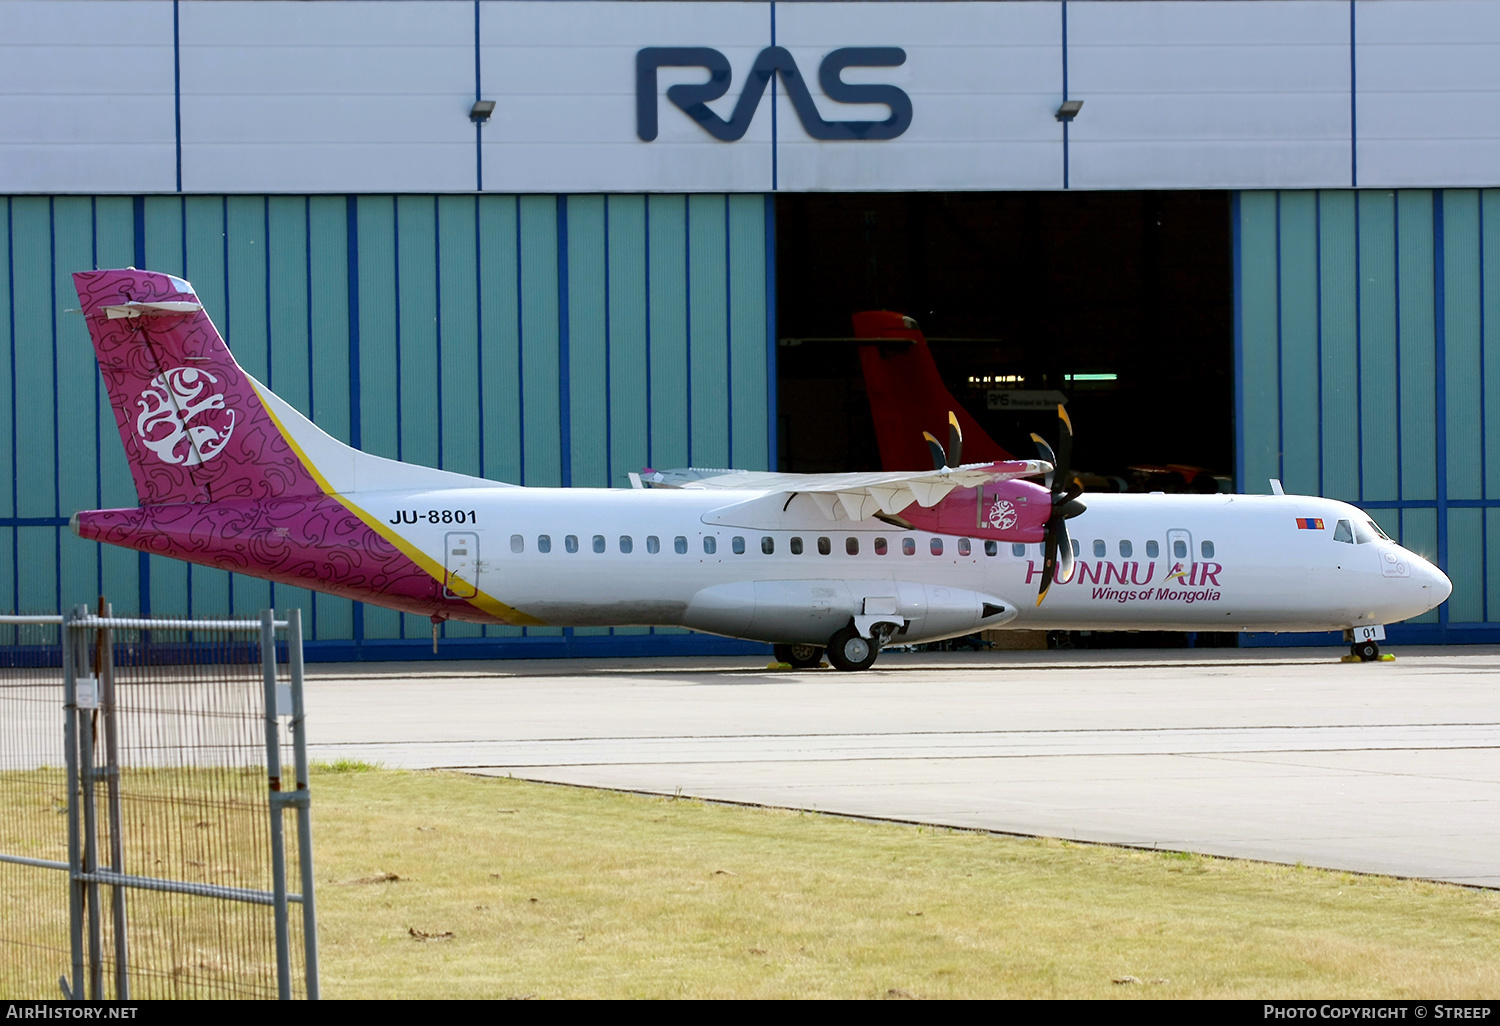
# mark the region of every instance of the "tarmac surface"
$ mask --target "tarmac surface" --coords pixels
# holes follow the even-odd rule
[[[449,768],[542,781],[1218,855],[1500,887],[1500,647],[1397,648],[1394,663],[1339,663],[1347,648],[885,654],[870,672],[774,671],[754,657],[309,665],[307,693],[312,758],[364,760],[389,767]]]

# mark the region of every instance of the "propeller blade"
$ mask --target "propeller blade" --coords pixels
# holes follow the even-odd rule
[[[1059,495],[1054,494],[1054,506],[1061,506],[1070,503],[1083,493],[1084,489],[1079,479],[1075,478],[1064,492]]]
[[[1056,465],[1057,480],[1066,481],[1070,479],[1071,469],[1071,454],[1073,439],[1073,429],[1069,418],[1063,405],[1058,404],[1058,415],[1064,430],[1059,433],[1059,460]]]
[[[933,470],[940,470],[948,466],[946,454],[940,442],[929,432],[924,431],[923,435],[928,445],[933,461]]]
[[[956,467],[962,466],[962,432],[955,412],[949,411],[950,438],[948,450],[948,454],[951,459],[951,466]]]
[[[1050,520],[1045,529],[1043,545],[1043,568],[1037,600],[1037,606],[1041,605],[1046,596],[1055,575],[1056,563],[1055,557],[1056,547],[1056,539],[1052,524]]]
[[[1044,461],[1055,468],[1051,471],[1048,471],[1044,477],[1044,486],[1050,490],[1054,479],[1055,469],[1057,465],[1057,458],[1051,446],[1039,434],[1031,433],[1031,438],[1037,446],[1039,454]]]
[[[1058,567],[1061,579],[1065,581],[1071,581],[1073,577],[1074,559],[1072,545],[1066,529],[1064,517],[1056,517],[1056,531],[1058,554]]]

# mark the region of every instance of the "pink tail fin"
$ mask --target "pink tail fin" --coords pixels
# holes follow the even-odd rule
[[[855,338],[872,342],[860,345],[860,357],[883,467],[886,471],[927,470],[933,461],[922,435],[926,430],[947,445],[950,410],[956,414],[963,433],[963,463],[1004,461],[1013,457],[990,438],[973,417],[967,413],[944,384],[922,332],[911,319],[892,311],[867,311],[853,314]],[[878,340],[889,340],[892,344],[879,344]]]
[[[73,276],[142,506],[313,495],[321,492],[257,393],[254,381],[240,368],[188,283],[163,273],[129,269],[80,272]]]

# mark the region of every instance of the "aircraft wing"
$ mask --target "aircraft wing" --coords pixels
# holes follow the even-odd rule
[[[1052,470],[1052,465],[1040,460],[1011,460],[918,472],[882,472],[835,474],[807,474],[691,468],[657,471],[648,469],[633,477],[645,487],[753,491],[808,495],[831,521],[841,514],[849,520],[863,520],[881,513],[894,516],[914,502],[923,508],[934,506],[956,488],[967,488],[998,481],[1042,475]]]

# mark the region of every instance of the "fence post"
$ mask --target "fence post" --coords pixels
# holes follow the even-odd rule
[[[300,609],[294,608],[287,613],[287,633],[288,657],[292,695],[292,729],[297,787],[297,813],[307,997],[311,1000],[320,999],[320,991],[311,830],[309,772],[306,743],[304,692],[303,642]]]
[[[281,771],[277,706],[277,693],[274,612],[269,609],[260,612],[260,634],[264,687],[265,739],[268,777],[270,825],[278,983],[279,999],[289,1000],[291,996],[290,941],[281,792]]]
[[[83,1000],[84,949],[83,944],[83,882],[77,878],[82,868],[79,814],[81,791],[78,754],[79,740],[77,697],[77,662],[73,645],[71,623],[80,612],[76,609],[64,614],[59,639],[63,665],[64,687],[64,743],[68,804],[69,925],[71,957],[71,981],[66,977],[59,981],[67,1000]]]
[[[117,876],[124,873],[118,730],[115,696],[112,628],[102,626],[97,630],[94,667],[99,690],[105,743],[107,796],[110,842],[110,868]],[[126,1001],[130,998],[128,966],[128,934],[126,918],[126,888],[117,884],[111,886],[115,964],[115,1000]],[[101,595],[99,605],[99,616],[106,619],[113,614]]]
[[[98,724],[99,702],[99,681],[95,676],[92,680],[92,694],[88,696],[89,717],[79,725],[79,761],[82,790],[83,840],[83,872],[92,878],[99,871],[96,781],[99,775],[95,765],[96,757],[94,742]],[[86,882],[85,897],[87,915],[89,998],[95,1001],[103,1000],[103,950],[99,884],[95,878]],[[85,631],[73,628],[68,639],[77,666],[88,667],[92,664],[87,655],[89,637]],[[80,618],[89,616],[87,606],[79,606],[76,611]]]

